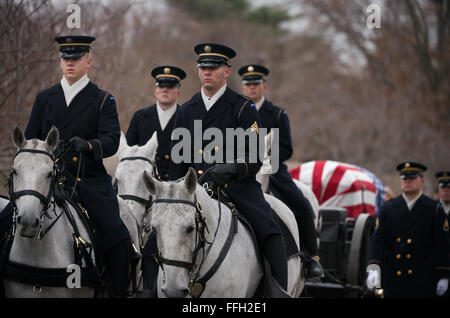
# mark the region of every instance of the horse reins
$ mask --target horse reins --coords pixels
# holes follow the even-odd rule
[[[195,195],[194,196],[194,202],[186,200],[174,199],[155,199],[152,204],[165,203],[185,204],[194,207],[196,210],[195,214],[196,236],[195,248],[191,262],[168,259],[163,257],[160,252],[154,258],[164,271],[162,264],[185,268],[189,271],[189,275],[191,276],[193,268],[196,262],[199,251],[204,248],[205,243],[212,245],[215,241],[218,230],[220,226],[221,210],[220,200],[218,200],[220,216],[219,214],[219,220],[212,242],[207,242],[205,235],[205,230],[209,232],[207,227],[206,220],[202,212],[202,208]],[[200,264],[195,277],[189,280],[189,288],[191,296],[198,297],[203,293],[206,283],[215,273],[226,256],[231,246],[234,236],[237,231],[237,214],[232,210],[232,218],[228,235],[223,247],[219,254],[219,255],[215,262],[205,275],[199,277],[200,268],[201,268],[206,257],[204,252],[202,261]],[[199,236],[198,242],[196,241]]]

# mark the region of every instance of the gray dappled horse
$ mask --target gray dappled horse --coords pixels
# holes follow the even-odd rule
[[[26,140],[21,129],[16,127],[13,133],[14,144],[19,148],[14,159],[12,170],[12,186],[13,202],[15,206],[15,233],[8,261],[48,271],[58,269],[63,270],[73,265],[75,258],[75,247],[91,243],[91,239],[85,226],[75,209],[68,201],[64,201],[66,211],[54,202],[52,190],[52,182],[58,182],[54,179],[56,175],[54,158],[52,152],[59,140],[58,128],[52,127],[44,142],[37,139]],[[43,283],[38,285],[14,281],[4,278],[6,297],[94,297],[94,291],[93,287],[70,288],[66,286],[58,287],[48,287]],[[121,218],[129,229],[132,238],[137,236],[137,227],[133,228],[134,220],[125,202],[119,202]],[[95,258],[95,251],[92,251],[92,262]],[[82,263],[83,268],[86,264],[85,257]],[[74,224],[78,233],[74,233]]]
[[[235,218],[235,214],[222,202],[219,209],[218,201],[210,197],[205,189],[197,183],[197,175],[191,167],[185,177],[173,182],[160,182],[145,172],[144,181],[153,198],[151,221],[151,227],[156,234],[159,253],[158,260],[160,267],[158,278],[158,297],[218,297],[222,298],[233,297],[253,297],[263,274],[263,269],[258,260],[255,243],[249,230],[241,221]],[[293,297],[299,297],[304,286],[304,282],[301,277],[301,264],[299,256],[288,260],[288,293]],[[293,214],[285,204],[273,197],[264,195],[268,202],[290,229],[298,247],[299,238]]]
[[[115,172],[114,183],[118,196],[126,202],[137,221],[140,237],[140,246],[143,247],[147,241],[150,230],[149,208],[151,201],[150,194],[148,190],[145,186],[143,177],[144,171],[157,171],[154,162],[158,144],[156,131],[146,144],[140,147],[138,145],[128,146],[126,139],[121,131],[121,136],[119,149],[117,153],[118,159],[118,163]]]

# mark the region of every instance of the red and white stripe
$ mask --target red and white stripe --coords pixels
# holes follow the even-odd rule
[[[376,193],[376,188],[370,176],[354,165],[333,161],[311,161],[298,166],[290,170],[291,176],[295,179],[299,180],[310,187],[319,201],[320,207],[339,207],[347,209],[347,217],[356,217],[361,213],[366,212],[375,215]]]

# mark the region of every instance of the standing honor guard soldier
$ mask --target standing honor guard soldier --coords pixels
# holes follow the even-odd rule
[[[59,44],[60,56],[60,65],[63,75],[61,82],[41,92],[37,95],[25,133],[27,139],[35,138],[44,140],[53,125],[58,128],[61,142],[58,147],[62,147],[66,151],[62,159],[67,179],[73,178],[77,175],[78,161],[80,152],[84,163],[84,178],[80,179],[82,191],[80,199],[82,204],[95,224],[99,237],[100,251],[111,279],[113,297],[125,297],[128,283],[128,270],[131,242],[129,232],[120,217],[117,197],[112,186],[111,178],[107,173],[103,164],[102,160],[116,153],[119,146],[120,136],[120,129],[116,104],[113,96],[102,90],[89,80],[87,73],[92,64],[91,44],[96,38],[88,36],[59,36],[54,39]]]
[[[287,260],[285,244],[280,228],[275,219],[270,205],[266,202],[260,185],[256,180],[256,175],[262,165],[257,155],[255,164],[249,160],[254,154],[251,149],[258,145],[250,145],[248,141],[252,139],[250,135],[258,137],[260,123],[254,103],[249,99],[239,94],[227,86],[227,80],[231,74],[231,60],[236,54],[234,50],[224,45],[212,43],[203,43],[195,46],[194,50],[198,55],[197,63],[199,76],[202,86],[200,91],[181,107],[177,115],[175,128],[182,127],[187,128],[195,140],[194,123],[195,119],[202,122],[202,133],[209,128],[217,128],[223,133],[222,150],[218,145],[209,151],[206,146],[209,141],[202,140],[201,149],[193,149],[195,141],[191,140],[191,162],[183,162],[177,165],[171,160],[170,176],[171,180],[185,176],[189,167],[193,167],[197,174],[203,178],[202,182],[212,181],[215,185],[223,185],[228,197],[235,205],[240,213],[244,215],[249,221],[253,225],[260,248],[271,269],[271,273],[283,290],[287,291]],[[227,149],[227,145],[235,144],[232,140],[227,140],[226,128],[236,129],[241,128],[249,133],[243,151],[242,157],[237,156],[236,144],[234,149]],[[221,160],[214,160],[206,162],[205,158],[212,158],[208,155],[222,156]],[[195,152],[201,154],[200,162],[193,160]],[[229,152],[235,156],[231,160],[225,155]]]
[[[447,222],[450,222],[450,171],[444,171],[436,173],[436,177],[438,182],[438,197],[446,215]],[[450,249],[450,231],[447,236],[448,240],[449,247]],[[445,296],[450,298],[450,292],[448,289]],[[449,265],[450,263],[450,250],[449,252]]]
[[[262,65],[252,64],[243,66],[239,70],[239,75],[242,75],[243,92],[246,96],[253,100],[257,108],[262,127],[267,129],[268,134],[272,128],[279,128],[279,169],[269,177],[269,188],[276,197],[286,204],[293,212],[297,222],[300,238],[301,248],[306,258],[307,274],[308,278],[321,277],[324,275],[323,269],[319,262],[317,236],[317,234],[314,223],[314,212],[310,204],[301,191],[294,182],[284,162],[292,156],[293,152],[290,127],[288,116],[285,110],[273,104],[265,98],[264,94],[267,88],[265,81],[270,71]]]
[[[156,100],[156,104],[137,111],[132,118],[126,136],[127,142],[129,146],[138,145],[140,146],[145,145],[152,136],[154,132],[157,132],[158,146],[155,159],[159,174],[161,180],[168,180],[169,176],[169,171],[171,136],[174,124],[175,115],[178,110],[177,100],[181,95],[181,82],[186,76],[185,72],[180,68],[172,66],[160,66],[153,69],[151,74],[155,79],[155,83],[156,87],[154,93]]]
[[[442,296],[447,291],[449,271],[447,238],[449,230],[449,225],[444,212],[440,204],[422,193],[424,183],[423,174],[427,169],[423,164],[412,162],[398,164],[397,169],[400,173],[402,195],[384,203],[380,210],[377,220],[371,248],[371,258],[369,262],[367,283],[368,287],[379,287],[381,282],[385,297],[429,297]]]

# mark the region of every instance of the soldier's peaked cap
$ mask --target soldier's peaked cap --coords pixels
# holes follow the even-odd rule
[[[186,73],[180,68],[174,66],[164,65],[163,66],[159,66],[154,68],[151,73],[152,77],[156,78],[155,79],[155,83],[156,85],[165,84],[174,85],[179,85],[181,81],[182,80],[186,77]]]
[[[265,77],[267,77],[269,73],[269,70],[265,67],[261,65],[255,64],[250,64],[244,66],[240,68],[238,72],[241,77],[242,75],[242,82],[245,84],[256,83],[260,83],[265,81]]]
[[[55,37],[55,41],[59,44],[59,49],[61,53],[61,58],[77,58],[81,57],[85,54],[90,51],[91,47],[91,43],[95,40],[95,37],[90,36],[74,35],[70,35],[66,36],[61,36]]]
[[[436,173],[436,175],[435,175],[440,185],[441,184],[450,185],[450,171],[443,171]]]
[[[427,167],[422,164],[415,162],[404,162],[398,165],[397,165],[396,169],[400,172],[400,175],[407,174],[417,174],[421,175],[423,172],[427,171]]]
[[[217,67],[222,65],[231,66],[231,59],[236,56],[236,52],[231,48],[227,46],[221,44],[213,43],[202,43],[195,46],[194,50],[198,55],[197,64],[198,62],[198,67]]]

